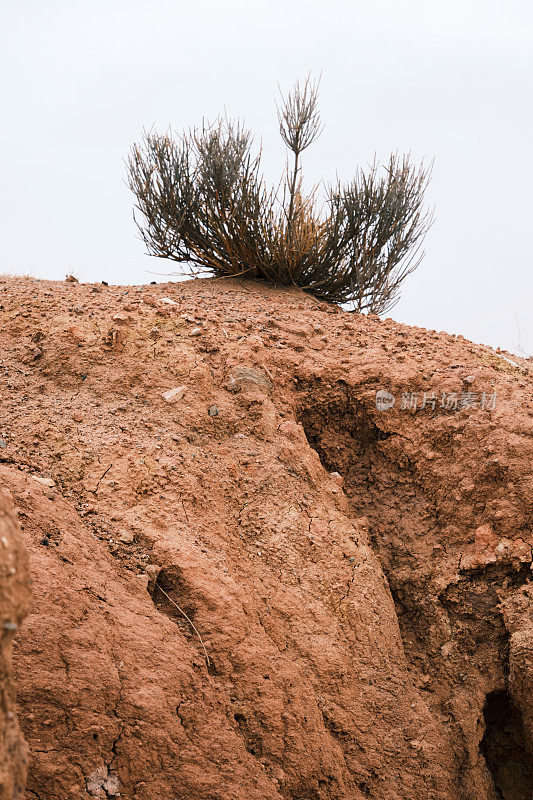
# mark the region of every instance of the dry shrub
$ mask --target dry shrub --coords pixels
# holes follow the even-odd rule
[[[260,170],[260,154],[252,155],[252,135],[239,124],[225,118],[187,132],[177,139],[154,132],[145,133],[142,142],[133,146],[128,161],[129,184],[136,197],[136,208],[143,216],[137,223],[149,254],[187,264],[190,273],[248,277],[283,286],[295,285],[323,300],[343,304],[356,311],[384,312],[396,302],[401,282],[422,260],[421,244],[431,222],[431,215],[422,206],[430,171],[412,166],[408,156],[392,155],[382,171],[375,162],[366,174],[360,170],[349,184],[329,187],[321,210],[317,210],[316,189],[307,197],[302,196],[301,155],[322,131],[317,105],[317,86],[307,79],[303,85],[297,84],[278,109],[280,134],[295,160],[277,189],[268,189]]]

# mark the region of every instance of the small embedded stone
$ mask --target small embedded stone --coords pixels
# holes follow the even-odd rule
[[[34,480],[43,485],[47,487],[52,488],[56,486],[56,484],[54,480],[50,478],[42,477],[38,476],[34,476]]]
[[[268,390],[272,388],[272,381],[268,375],[257,369],[249,367],[240,366],[234,368],[230,374],[230,389],[235,389],[242,386],[254,386]]]
[[[151,580],[155,580],[161,570],[160,566],[153,564],[146,564],[145,571]]]
[[[184,395],[186,391],[186,386],[180,386],[167,390],[162,393],[162,397],[169,403],[176,402],[181,399]]]

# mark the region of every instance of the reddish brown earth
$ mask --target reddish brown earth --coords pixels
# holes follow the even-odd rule
[[[532,372],[530,362],[449,335],[343,312],[300,293],[225,280],[121,288],[5,277],[0,284],[1,421],[0,486],[16,504],[33,576],[33,609],[16,638],[14,665],[21,725],[30,750],[27,798],[45,800],[119,797],[134,800],[530,800],[533,796]],[[402,409],[401,393],[427,393],[425,408]],[[377,411],[374,395],[383,388],[397,397],[393,409]],[[464,397],[462,410],[441,408],[442,391]],[[481,408],[481,398],[495,400],[495,408]]]
[[[14,637],[24,617],[28,611],[30,598],[28,560],[12,506],[4,493],[0,493],[0,800],[19,800],[24,797],[27,761],[27,747],[21,734],[17,719],[14,698],[15,693],[12,676],[12,646]]]

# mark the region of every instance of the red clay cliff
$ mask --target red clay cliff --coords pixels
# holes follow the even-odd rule
[[[530,362],[456,337],[342,311],[301,293],[230,280],[202,280],[145,287],[116,287],[4,277],[0,279],[1,367],[0,490],[11,497],[30,558],[33,606],[15,641],[14,668],[20,724],[30,751],[26,797],[32,800],[114,798],[150,800],[530,800],[533,796],[532,372]],[[3,511],[20,571],[20,586],[1,596],[19,622],[27,605],[24,558],[12,512]],[[16,749],[0,751],[5,786],[23,781],[23,747],[8,711],[0,719]]]

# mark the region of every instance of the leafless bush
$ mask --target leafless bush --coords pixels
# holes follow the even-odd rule
[[[430,171],[412,166],[408,157],[393,155],[382,172],[375,163],[366,174],[360,170],[349,184],[329,187],[321,211],[317,211],[316,190],[308,197],[303,197],[300,155],[323,131],[317,109],[317,86],[307,79],[302,87],[298,83],[278,109],[280,133],[294,160],[292,169],[287,168],[285,179],[277,190],[267,188],[260,171],[260,154],[252,155],[252,135],[239,124],[226,119],[186,132],[177,139],[153,132],[145,133],[142,142],[133,146],[128,161],[129,184],[136,197],[136,208],[143,216],[137,223],[149,254],[187,264],[191,273],[246,277],[265,280],[276,285],[297,285],[318,298],[381,314],[396,302],[401,281],[418,266],[423,256],[421,245],[432,218],[422,205]]]

